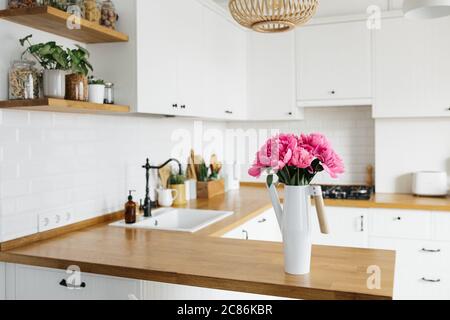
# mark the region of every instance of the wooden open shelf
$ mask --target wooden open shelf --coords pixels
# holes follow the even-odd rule
[[[28,100],[16,100],[0,101],[0,109],[14,109],[32,111],[63,112],[61,113],[76,113],[99,114],[122,114],[130,112],[129,106],[104,104],[98,104],[87,102],[60,99],[48,98],[42,98],[44,99]]]
[[[96,23],[81,19],[81,29],[69,29],[67,26],[67,20],[70,16],[70,14],[55,8],[48,6],[42,6],[43,7],[13,9],[0,10],[0,19],[2,19],[51,33],[84,43],[97,43],[120,42],[128,42],[128,36],[118,31],[107,28]]]

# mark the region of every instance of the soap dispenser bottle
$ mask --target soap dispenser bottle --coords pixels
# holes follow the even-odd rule
[[[135,190],[130,190],[129,192],[128,201],[125,205],[125,220],[126,224],[132,224],[136,223],[136,211],[137,206],[135,202],[133,201],[132,192],[135,192]]]

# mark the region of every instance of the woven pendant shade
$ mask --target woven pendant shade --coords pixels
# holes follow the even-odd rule
[[[269,33],[282,32],[290,30],[309,21],[315,13],[318,6],[318,0],[230,0],[229,5],[229,9],[231,14],[236,21],[243,26],[254,30],[258,32]]]

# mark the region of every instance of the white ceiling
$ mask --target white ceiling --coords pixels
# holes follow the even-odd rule
[[[344,15],[361,14],[365,14],[368,7],[372,5],[378,5],[383,11],[387,10],[398,9],[402,7],[403,0],[319,0],[319,8],[316,16],[323,17]],[[217,3],[221,6],[227,9],[229,0],[211,0]]]

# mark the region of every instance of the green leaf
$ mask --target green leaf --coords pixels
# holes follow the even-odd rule
[[[271,174],[267,176],[267,186],[270,188],[272,186],[273,182],[273,175]]]

